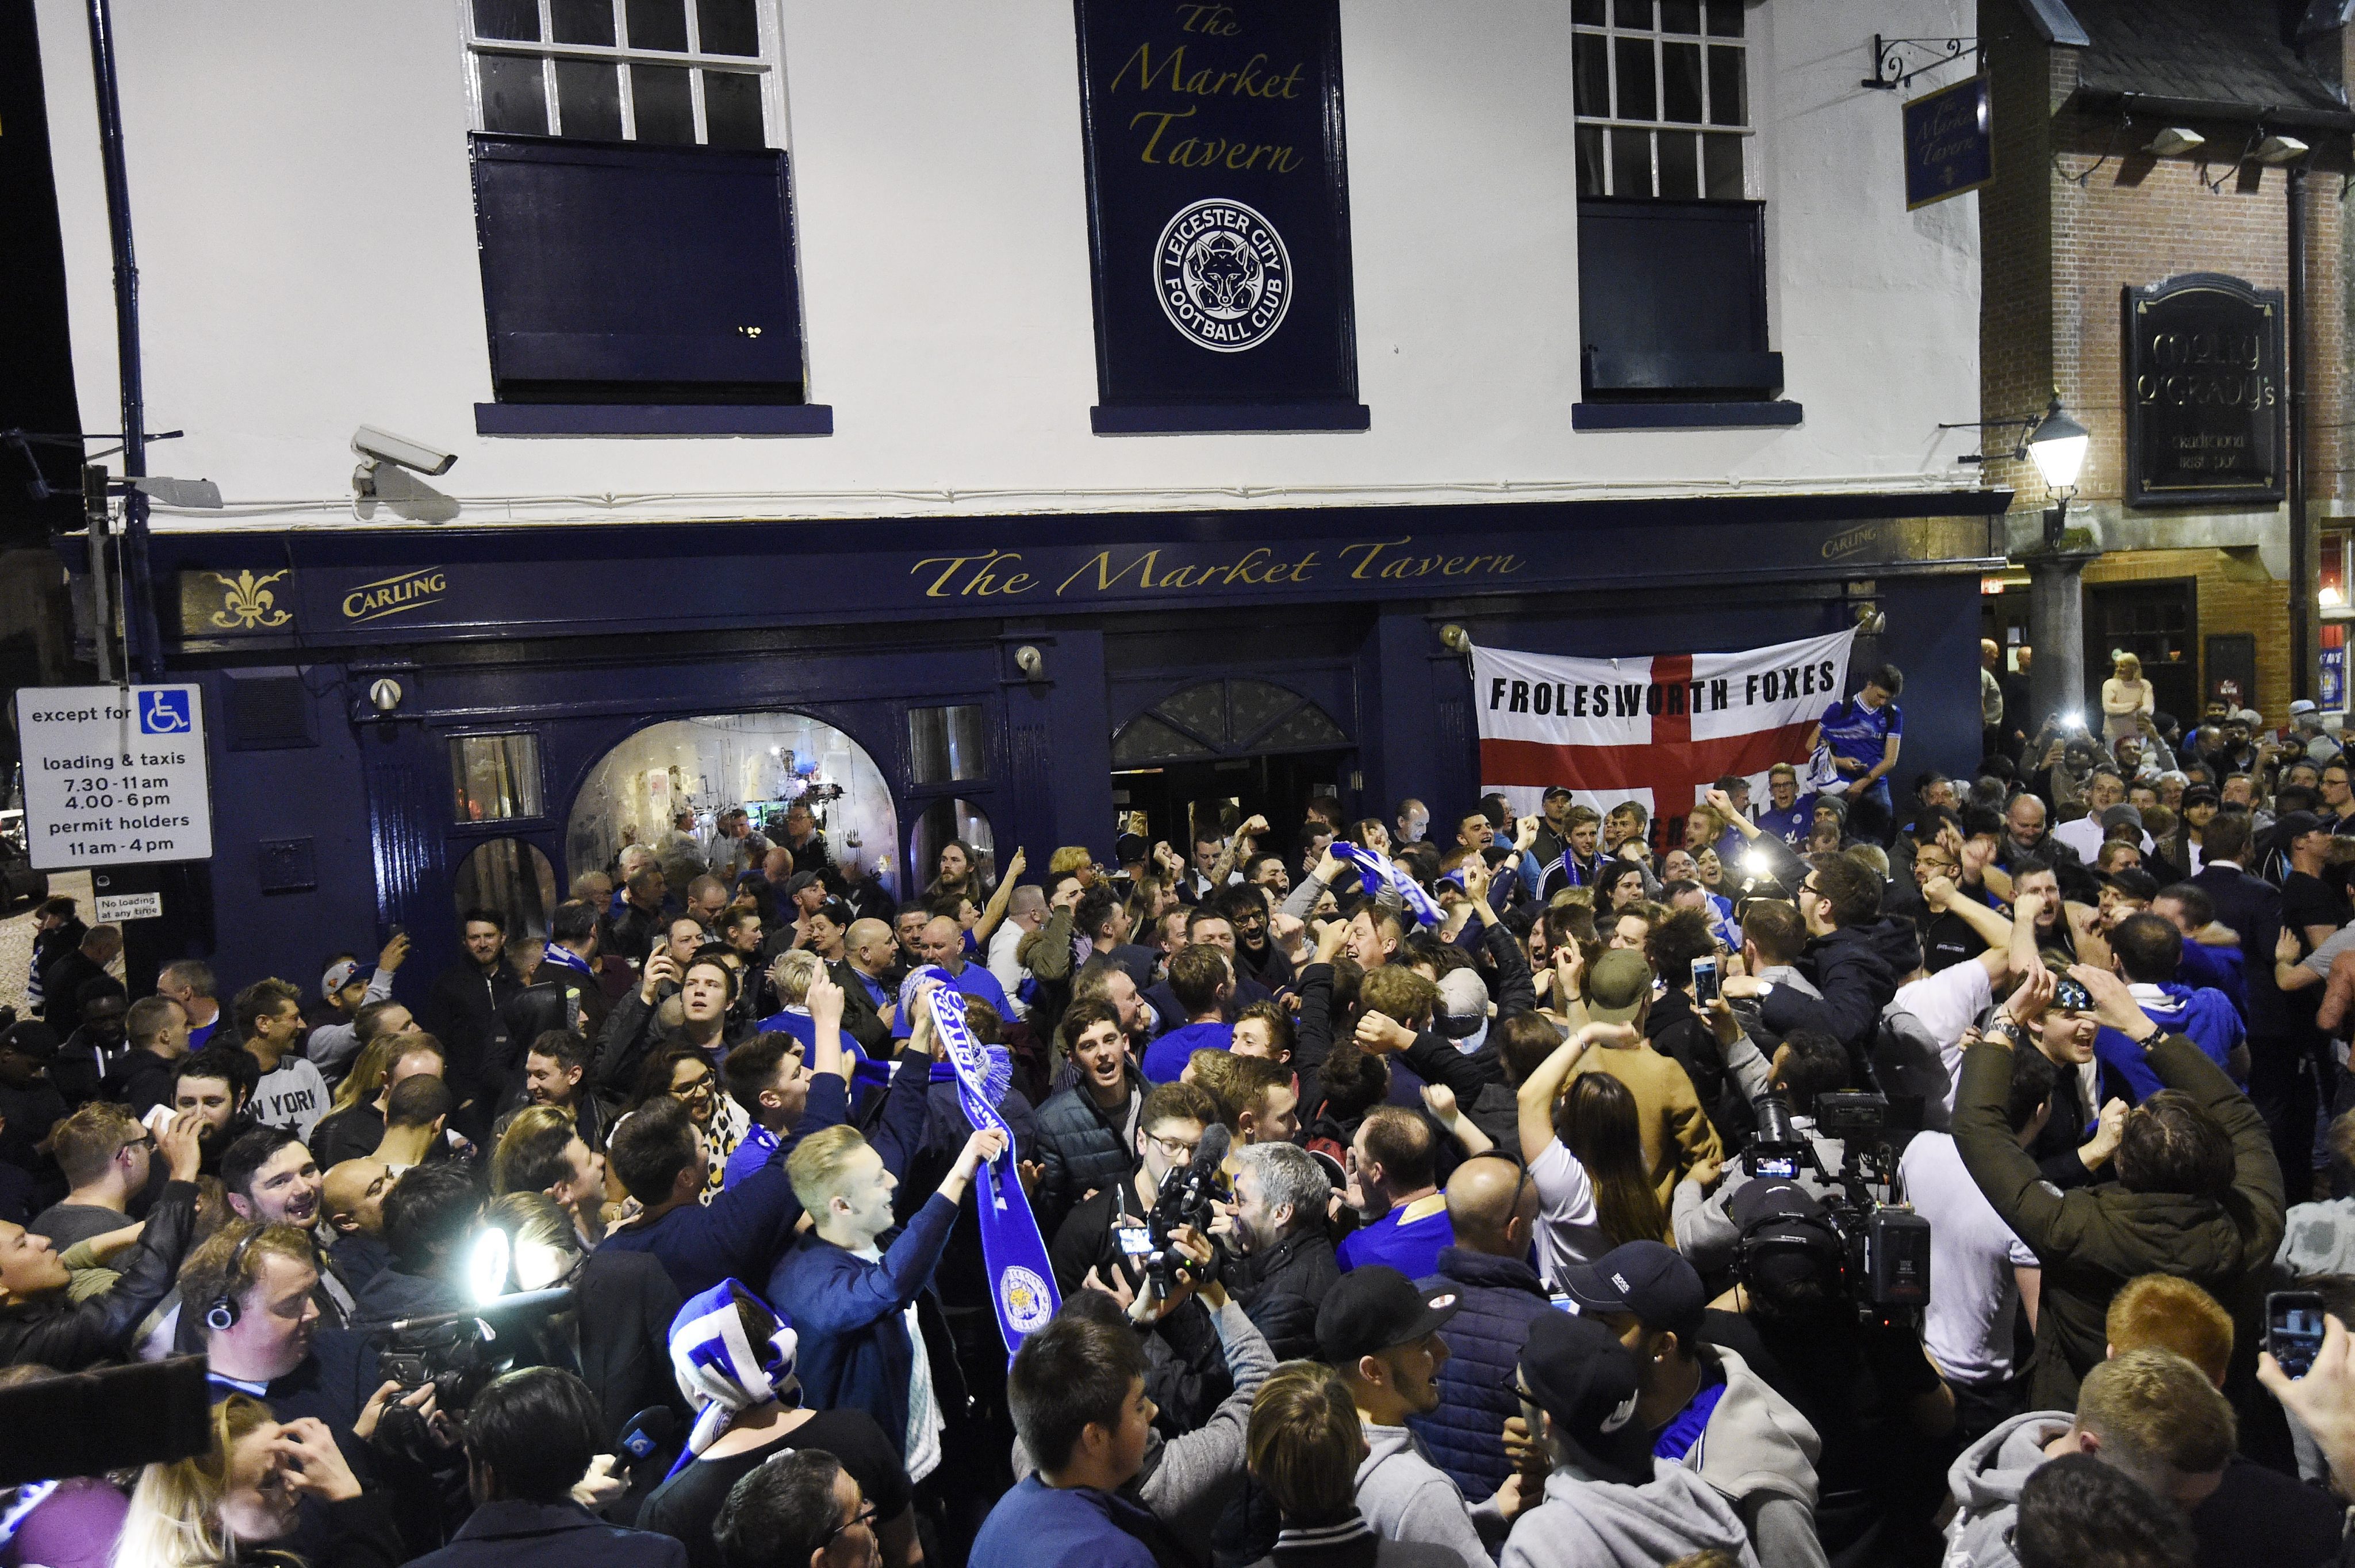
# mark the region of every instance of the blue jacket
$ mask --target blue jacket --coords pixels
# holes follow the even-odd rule
[[[686,1545],[671,1537],[617,1527],[593,1516],[575,1503],[541,1504],[504,1499],[480,1505],[444,1547],[412,1560],[410,1568],[687,1568]]]
[[[1419,1291],[1455,1290],[1462,1304],[1443,1334],[1451,1357],[1439,1374],[1440,1404],[1430,1413],[1410,1418],[1408,1424],[1435,1463],[1474,1503],[1492,1496],[1512,1473],[1501,1439],[1506,1419],[1521,1413],[1516,1385],[1517,1368],[1529,1322],[1543,1312],[1554,1310],[1536,1273],[1525,1263],[1452,1246],[1440,1253],[1437,1273],[1417,1283]]]
[[[977,1535],[969,1558],[969,1568],[1155,1568],[1156,1558],[1147,1542],[1162,1530],[1146,1509],[1123,1497],[1089,1488],[1052,1488],[1033,1473],[1000,1497]]]
[[[813,1078],[805,1109],[792,1135],[779,1143],[762,1169],[727,1188],[708,1205],[689,1202],[649,1224],[629,1224],[609,1232],[600,1245],[604,1250],[649,1253],[661,1262],[686,1300],[730,1278],[762,1278],[790,1243],[803,1211],[784,1171],[785,1160],[804,1136],[847,1119],[847,1091],[840,1077],[828,1072]]]
[[[2229,1072],[2229,1057],[2244,1036],[2240,1015],[2222,991],[2168,983],[2159,987],[2172,1007],[2147,1000],[2140,1002],[2145,1015],[2168,1033],[2181,1033],[2192,1040],[2217,1066]],[[2116,1031],[2105,1027],[2096,1033],[2095,1054],[2130,1085],[2136,1104],[2165,1087],[2147,1063],[2145,1051]]]
[[[797,1368],[807,1403],[815,1409],[862,1409],[905,1450],[913,1350],[903,1313],[927,1287],[960,1208],[935,1191],[890,1244],[879,1262],[870,1262],[811,1232],[805,1235],[769,1276],[768,1300],[790,1318],[799,1336]],[[943,1388],[942,1369],[934,1368],[934,1387]]]

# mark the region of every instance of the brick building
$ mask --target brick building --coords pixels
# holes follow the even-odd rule
[[[2066,554],[2082,561],[2082,677],[2039,682],[2041,706],[2083,702],[2098,726],[2098,689],[2116,650],[2136,652],[2157,687],[2159,709],[2188,718],[2228,683],[2277,723],[2293,696],[2314,695],[2315,672],[2294,669],[2300,635],[2293,618],[2292,469],[2302,446],[2307,515],[2316,535],[2303,581],[2319,602],[2324,645],[2340,636],[2346,536],[2332,526],[2348,516],[2345,193],[2348,179],[2347,8],[2331,0],[1980,0],[1980,38],[1990,80],[1996,181],[1983,191],[1982,419],[2034,414],[2055,395],[2094,439],[2067,520]],[[2281,321],[2286,358],[2248,378],[2285,400],[2271,471],[2236,495],[2141,491],[2132,485],[2126,291],[2212,273],[2249,285]],[[1988,478],[2017,492],[2009,520],[2014,565],[1982,598],[1986,634],[2009,645],[2030,642],[2029,563],[2041,548],[2048,495],[2031,464],[2011,458],[2018,427],[1987,432]],[[2294,234],[2302,237],[2303,310],[2292,280]],[[2303,368],[2304,419],[2286,408]],[[2072,662],[2039,646],[2039,666]]]

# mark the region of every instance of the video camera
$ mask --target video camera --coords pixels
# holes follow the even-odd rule
[[[522,1321],[570,1308],[574,1292],[567,1286],[504,1296],[472,1308],[393,1321],[384,1328],[385,1342],[378,1353],[377,1381],[399,1382],[400,1392],[387,1405],[384,1416],[389,1440],[400,1444],[421,1435],[399,1429],[421,1420],[402,1402],[430,1384],[436,1410],[454,1415],[464,1411],[485,1386],[508,1370],[535,1363],[539,1347]]]
[[[1218,1194],[1219,1173],[1231,1145],[1231,1136],[1222,1124],[1214,1123],[1207,1129],[1188,1163],[1166,1172],[1147,1220],[1151,1249],[1144,1260],[1145,1272],[1160,1296],[1172,1295],[1181,1278],[1201,1279],[1215,1268],[1216,1252],[1211,1265],[1198,1266],[1175,1249],[1171,1239],[1178,1229],[1190,1227],[1207,1235],[1212,1203]]]
[[[1817,1178],[1810,1186],[1838,1243],[1844,1264],[1834,1285],[1865,1323],[1917,1319],[1929,1296],[1932,1234],[1930,1222],[1896,1199],[1896,1156],[1884,1136],[1890,1109],[1885,1096],[1876,1093],[1821,1093],[1816,1103],[1815,1131],[1843,1143],[1843,1157],[1838,1172],[1825,1170],[1808,1130],[1800,1126],[1787,1098],[1771,1091],[1753,1100],[1759,1132],[1743,1151],[1743,1163],[1753,1179],[1803,1181],[1806,1172]]]

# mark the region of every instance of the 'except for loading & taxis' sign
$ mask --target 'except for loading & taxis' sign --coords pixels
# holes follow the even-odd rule
[[[103,864],[203,860],[212,854],[208,768],[200,688],[194,685],[20,688],[15,696],[22,755],[27,839],[34,867],[46,871]]]

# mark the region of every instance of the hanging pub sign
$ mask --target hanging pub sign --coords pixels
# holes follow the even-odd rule
[[[1989,78],[1980,74],[1908,101],[1902,110],[1907,207],[1910,211],[1991,184],[1994,175]]]
[[[1097,433],[1368,429],[1369,411],[1359,403],[1343,123],[1338,0],[1238,0],[1233,4],[1170,4],[1158,0],[1076,0],[1101,404],[1092,413]]]
[[[2124,400],[2126,411],[2126,503],[2135,506],[2279,501],[2282,497],[2285,427],[2283,293],[2221,274],[2190,272],[2147,287],[2124,289]]]

